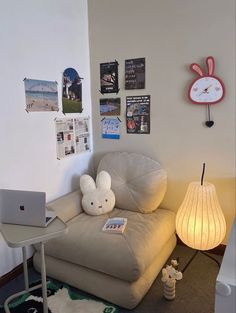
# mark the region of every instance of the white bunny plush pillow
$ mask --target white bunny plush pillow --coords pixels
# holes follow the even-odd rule
[[[82,206],[85,212],[90,215],[100,215],[112,211],[115,205],[115,196],[111,188],[111,177],[108,172],[102,171],[97,175],[96,184],[91,176],[87,175],[82,175],[80,179],[80,188],[83,195],[82,200]]]

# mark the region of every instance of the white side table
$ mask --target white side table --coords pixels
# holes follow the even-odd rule
[[[231,313],[235,313],[236,303],[236,219],[235,219],[227,245],[221,265],[221,267],[217,277],[216,285],[215,306],[215,313],[220,313],[224,312]]]
[[[61,235],[67,233],[67,225],[63,222],[57,217],[46,227],[38,227],[18,225],[8,224],[0,224],[0,230],[6,242],[9,247],[15,248],[22,247],[23,261],[24,274],[25,286],[25,290],[14,294],[6,299],[4,304],[4,308],[6,313],[11,313],[8,306],[9,302],[16,298],[25,293],[36,289],[40,287],[42,288],[43,302],[43,312],[48,313],[47,298],[47,291],[46,272],[44,250],[44,242]],[[27,263],[26,250],[26,246],[38,243],[40,243],[41,263],[41,277],[42,283],[29,289],[29,284]]]

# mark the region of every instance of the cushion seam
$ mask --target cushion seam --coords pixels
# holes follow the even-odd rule
[[[133,177],[132,179],[125,181],[127,182],[131,182],[136,179],[139,178],[141,178],[151,173],[153,173],[157,171],[160,171],[158,170],[154,170],[147,172],[141,175]],[[159,169],[163,171],[165,170],[161,169]]]
[[[126,243],[128,248],[129,248],[130,252],[133,257],[135,261],[136,267],[138,269],[139,275],[135,280],[127,280],[131,282],[132,281],[134,281],[138,279],[141,275],[142,274],[140,270],[139,269],[138,263],[136,258],[135,255],[135,254],[128,241],[126,237],[125,238],[125,234],[124,233],[122,237],[124,238],[124,239]]]
[[[126,184],[127,185],[127,189],[135,204],[139,211],[143,213],[146,211],[141,208],[140,207],[135,199],[133,194],[128,185],[133,180],[139,178],[141,178],[146,175],[154,172],[155,171],[151,171],[142,175],[135,177],[130,180],[124,181],[124,178],[123,178],[116,172],[117,171],[113,169],[114,171],[117,175],[119,177],[122,179],[123,183],[118,186],[119,187]],[[156,169],[155,172],[157,171]],[[161,170],[163,170],[162,168]]]
[[[138,176],[134,177],[133,178],[128,180],[124,180],[124,178],[122,177],[113,169],[117,176],[122,179],[123,183],[119,185],[121,185],[127,183],[129,183],[138,178],[141,178],[151,173],[153,173],[157,171],[158,170],[151,171]],[[161,169],[159,169],[163,171],[165,170]],[[166,172],[165,175],[166,177]]]

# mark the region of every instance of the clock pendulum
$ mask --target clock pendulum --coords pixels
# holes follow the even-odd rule
[[[204,74],[203,70],[198,64],[194,63],[189,66],[191,70],[198,74],[198,76],[191,84],[188,92],[188,96],[191,102],[195,104],[200,104],[207,105],[207,120],[204,124],[208,127],[212,127],[214,125],[214,121],[211,120],[210,115],[210,105],[215,104],[219,102],[224,98],[225,92],[225,88],[223,83],[221,79],[214,75],[215,63],[214,58],[211,56],[206,59],[208,69],[208,73]]]
[[[207,115],[208,119],[205,123],[206,126],[208,127],[212,127],[214,125],[214,121],[211,120],[210,115],[210,106],[208,103],[207,108]]]

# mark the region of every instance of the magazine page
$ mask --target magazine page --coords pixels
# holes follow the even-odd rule
[[[102,229],[104,232],[113,233],[118,233],[122,234],[124,231],[126,227],[127,223],[127,218],[115,217],[117,218],[112,218],[108,219]]]

